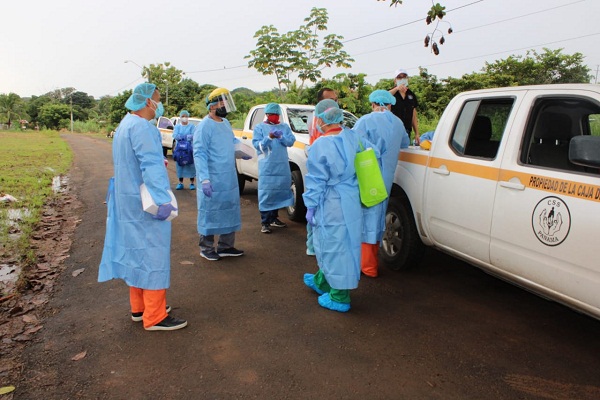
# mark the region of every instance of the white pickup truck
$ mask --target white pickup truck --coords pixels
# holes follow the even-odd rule
[[[173,138],[173,134],[174,128],[177,124],[179,120],[179,117],[173,117],[169,118],[162,116],[157,120],[157,127],[161,134],[161,138],[163,150],[163,154],[166,158],[168,151],[174,149],[176,141]],[[202,119],[198,118],[190,117],[188,121],[191,125],[197,126]]]
[[[439,122],[429,151],[414,147],[401,151],[396,171],[386,221],[386,230],[382,244],[382,257],[394,269],[409,268],[418,262],[425,245],[434,247],[466,261],[489,273],[594,317],[600,319],[600,263],[595,257],[600,234],[600,85],[570,84],[502,88],[460,93],[449,103]]]
[[[308,125],[311,121],[315,106],[305,105],[280,104],[282,112],[281,122],[289,124],[296,139],[294,146],[288,149],[289,163],[292,175],[292,184],[291,188],[294,193],[294,204],[286,209],[290,219],[296,221],[304,221],[306,210],[303,201],[302,195],[304,191],[304,177],[307,173],[306,164],[307,155],[306,151],[309,141]],[[242,130],[234,130],[235,136],[245,144],[253,147],[252,140],[254,127],[265,120],[264,110],[266,105],[262,104],[253,107],[248,113]],[[258,179],[258,166],[257,157],[247,160],[237,159],[236,164],[240,193],[244,190],[245,182]],[[353,114],[344,111],[344,126],[353,127],[357,119]]]

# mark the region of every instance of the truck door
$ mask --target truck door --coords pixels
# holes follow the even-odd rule
[[[265,120],[264,106],[260,107],[256,107],[252,113],[249,126],[244,128],[243,135],[238,139],[252,148],[254,148],[252,141],[254,127]],[[238,172],[251,177],[258,178],[258,162],[257,157],[253,157],[249,160],[237,160]]]
[[[504,144],[504,131],[515,98],[497,97],[466,100],[463,104],[462,108],[453,126],[437,128],[451,130],[451,134],[446,137],[440,135],[433,140],[447,140],[447,143],[434,143],[426,174],[424,214],[431,238],[438,246],[478,261],[489,263],[489,249],[493,207],[498,176]]]
[[[494,208],[491,243],[491,263],[499,272],[524,285],[574,307],[598,315],[600,311],[600,267],[596,252],[600,221],[599,205],[600,201],[600,177],[598,169],[591,169],[573,164],[569,159],[569,140],[576,135],[600,135],[600,94],[573,90],[569,94],[559,95],[528,93],[528,104],[532,104],[529,118],[519,118],[521,125],[514,128],[508,146],[514,154],[506,154],[501,168]]]

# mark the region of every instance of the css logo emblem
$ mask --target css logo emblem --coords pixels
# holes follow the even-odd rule
[[[379,193],[378,192],[377,188],[371,188],[370,190],[370,194],[374,196],[375,196]]]
[[[552,195],[541,200],[534,209],[532,215],[532,226],[534,233],[540,242],[549,246],[556,246],[561,244],[567,237],[569,233],[571,224],[570,212],[565,202],[559,198]]]

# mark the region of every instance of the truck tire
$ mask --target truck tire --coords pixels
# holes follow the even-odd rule
[[[292,170],[291,173],[292,180],[291,189],[293,193],[294,199],[294,203],[290,206],[286,208],[289,219],[293,221],[300,222],[305,222],[306,209],[304,204],[302,195],[304,191],[304,187],[302,179],[302,175],[300,170]]]
[[[239,173],[236,168],[236,170],[238,183],[239,188],[239,192],[240,196],[242,195],[245,187],[246,179],[245,175]]]
[[[417,230],[411,207],[407,199],[396,197],[391,197],[389,201],[388,208],[386,212],[386,225],[382,241],[380,253],[381,258],[390,269],[395,270],[403,270],[411,268],[418,264],[424,253],[425,247],[421,240]]]

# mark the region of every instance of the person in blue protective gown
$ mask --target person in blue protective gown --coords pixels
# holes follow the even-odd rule
[[[259,124],[254,128],[252,143],[256,150],[258,161],[258,170],[259,174],[258,185],[258,204],[261,217],[261,233],[271,233],[271,226],[278,227],[286,227],[285,223],[278,219],[278,209],[294,204],[293,193],[291,189],[291,171],[289,165],[287,148],[293,146],[295,138],[289,125],[280,121],[281,109],[277,103],[270,103],[265,106],[266,121]]]
[[[353,130],[373,144],[374,148],[380,155],[380,167],[389,198],[400,151],[401,148],[408,148],[410,140],[401,120],[390,111],[391,107],[396,101],[395,97],[386,90],[376,90],[368,96],[371,103],[372,112],[360,118],[354,126]],[[388,199],[371,207],[363,207],[363,220],[361,262],[361,272],[370,277],[378,277],[378,251],[385,229],[385,217],[388,203]]]
[[[166,290],[170,284],[170,258],[171,222],[166,220],[175,209],[171,203],[171,196],[169,192],[169,182],[162,152],[160,133],[150,120],[161,116],[163,111],[160,94],[153,83],[143,83],[136,87],[124,106],[131,111],[120,123],[113,140],[114,177],[110,181],[107,203],[108,213],[104,246],[99,271],[98,281],[102,282],[116,278],[124,280],[130,288],[130,301],[133,321],[143,321],[144,328],[151,331],[180,329],[187,325],[187,321],[167,315],[170,309],[166,304]],[[140,187],[144,183],[158,209],[157,215],[153,215],[143,210]]]
[[[244,252],[234,247],[235,241],[235,232],[241,229],[240,196],[235,163],[236,153],[235,145],[240,142],[234,135],[229,121],[225,118],[228,113],[236,110],[231,94],[227,89],[217,88],[207,95],[206,102],[209,113],[198,125],[194,132],[193,146],[196,175],[202,189],[197,191],[197,205],[198,209],[197,228],[200,238],[200,256],[210,261],[218,261],[222,257],[233,257],[242,256]],[[218,242],[215,249],[215,235],[219,235]],[[241,158],[248,159],[252,157],[244,154]]]
[[[179,143],[180,141],[184,141],[188,142],[191,149],[193,138],[194,126],[189,123],[189,112],[183,109],[180,113],[178,122],[173,131],[173,139]],[[189,178],[190,182],[189,190],[196,190],[195,181],[195,177],[196,171],[193,163],[182,165],[178,162],[176,164],[176,171],[178,179],[178,183],[175,190],[180,190],[184,189],[184,178]]]
[[[303,197],[307,209],[306,220],[313,228],[313,243],[319,268],[317,274],[304,274],[304,283],[319,294],[318,302],[322,307],[343,313],[350,310],[350,290],[357,288],[360,277],[360,263],[362,220],[362,212],[357,178],[354,163],[356,153],[360,151],[359,137],[354,131],[342,127],[343,113],[335,101],[327,99],[318,103],[315,109],[316,127],[323,135],[309,148],[307,163],[308,172],[305,179],[305,190]],[[368,148],[371,144],[363,140],[363,147]]]

